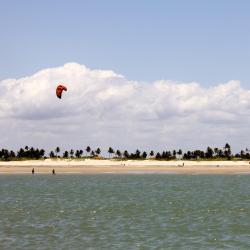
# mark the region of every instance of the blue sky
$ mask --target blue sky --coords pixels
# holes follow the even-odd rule
[[[113,0],[101,1],[63,1],[56,0],[52,1],[2,0],[0,4],[0,80],[31,75],[40,69],[63,65],[68,62],[75,62],[86,65],[91,68],[110,69],[122,75],[131,80],[150,81],[162,79],[169,79],[186,82],[195,81],[205,86],[213,85],[234,79],[241,80],[243,87],[250,87],[249,61],[250,53],[250,1],[236,0],[183,1],[178,0],[172,1],[117,1]]]
[[[250,78],[249,69],[250,47],[250,0],[216,0],[130,1],[107,0],[103,1],[66,0],[21,0],[0,1],[0,132],[0,147],[17,148],[27,145],[49,149],[59,146],[66,149],[83,147],[87,145],[104,149],[110,147],[133,150],[137,147],[143,150],[158,150],[178,148],[188,149],[212,147],[223,147],[226,142],[230,143],[235,151],[250,147]],[[67,84],[68,90],[60,101],[55,97],[55,89],[58,82]]]

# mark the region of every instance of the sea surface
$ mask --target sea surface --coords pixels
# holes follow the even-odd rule
[[[104,174],[100,175],[0,175],[0,249],[99,249],[240,249],[250,249],[250,175],[194,175],[148,174],[126,175]]]

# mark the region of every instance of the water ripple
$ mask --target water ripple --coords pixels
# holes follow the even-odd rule
[[[250,176],[219,176],[155,175],[106,175],[93,176],[76,175],[64,176],[0,176],[0,249],[249,249],[250,243]]]

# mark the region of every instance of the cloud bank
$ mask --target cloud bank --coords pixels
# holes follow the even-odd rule
[[[208,145],[223,146],[225,142],[233,143],[236,150],[249,146],[248,142],[250,138],[248,134],[250,109],[250,90],[244,89],[239,82],[234,80],[207,88],[196,82],[185,83],[168,80],[161,80],[153,82],[146,82],[132,81],[112,71],[104,70],[92,70],[83,65],[75,63],[68,63],[61,67],[46,69],[42,70],[31,76],[18,79],[7,79],[0,82],[0,112],[1,146],[14,148],[26,145],[30,145],[47,148],[53,148],[58,145],[63,148],[93,146],[107,147],[112,146],[116,148],[133,150],[137,148],[162,150],[176,148],[204,148]],[[61,100],[56,98],[55,89],[58,83],[63,83],[68,87],[68,92],[64,92]]]

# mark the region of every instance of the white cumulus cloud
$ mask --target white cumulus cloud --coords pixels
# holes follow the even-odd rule
[[[215,146],[222,146],[226,142],[232,143],[237,149],[249,146],[248,128],[250,124],[250,91],[241,87],[240,82],[234,80],[211,87],[204,87],[200,84],[195,82],[187,83],[164,80],[149,82],[132,81],[112,71],[106,70],[92,70],[83,65],[75,63],[67,63],[61,67],[46,69],[40,71],[33,75],[18,79],[7,79],[0,82],[0,93],[1,147],[16,148],[27,144],[47,148],[52,148],[58,145],[64,148],[75,147],[83,147],[88,144],[105,148],[111,146],[118,148],[134,150],[135,148],[150,149],[194,148],[196,147],[203,148],[208,145]],[[55,88],[60,83],[67,85],[68,91],[63,93],[62,99],[58,99],[55,95]]]

